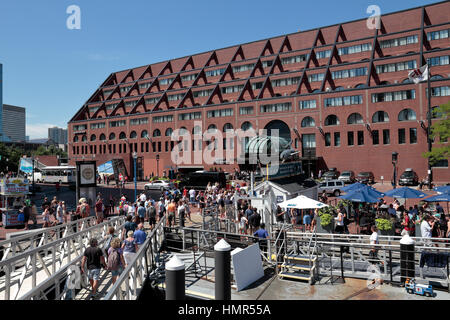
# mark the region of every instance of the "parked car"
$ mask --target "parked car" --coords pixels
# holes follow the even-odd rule
[[[408,185],[412,185],[416,186],[419,184],[419,180],[418,176],[414,171],[413,169],[409,168],[402,173],[399,179],[399,185],[401,186]]]
[[[360,172],[357,176],[356,178],[357,182],[363,183],[366,184],[374,184],[374,174],[371,172]]]
[[[321,194],[325,191],[328,194],[334,195],[336,197],[340,196],[341,192],[341,187],[342,189],[345,185],[343,181],[335,179],[336,180],[327,180],[320,183],[318,187],[318,193]]]
[[[202,171],[195,171],[197,172],[192,172],[182,177],[179,187],[181,190],[185,187],[189,189],[189,188],[200,189],[205,190],[209,182],[212,186],[213,185],[218,182],[221,188],[225,188],[227,180],[224,172]]]
[[[344,182],[345,183],[354,183],[356,181],[355,174],[353,171],[343,171],[339,177],[337,178],[340,180]]]
[[[336,170],[336,168],[330,168],[330,170],[326,172],[322,175],[322,179],[325,180],[336,180],[338,179],[340,174],[339,171]]]
[[[161,180],[154,180],[144,186],[145,190],[158,190],[163,191],[176,189],[174,184],[167,181]]]

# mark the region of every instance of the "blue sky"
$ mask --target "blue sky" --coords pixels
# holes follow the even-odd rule
[[[56,125],[66,127],[68,121],[105,79],[112,72],[215,49],[322,26],[368,17],[366,10],[369,5],[379,5],[382,14],[437,2],[421,0],[336,1],[332,0],[310,1],[270,0],[228,0],[224,1],[206,0],[177,1],[129,0],[27,0],[2,1],[0,3],[0,61],[3,65],[3,103],[27,107],[27,134],[32,138],[47,137],[47,127]],[[66,26],[67,15],[66,10],[69,5],[78,5],[81,10],[81,30],[69,30]]]

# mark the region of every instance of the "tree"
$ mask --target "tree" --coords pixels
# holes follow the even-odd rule
[[[433,165],[441,160],[445,160],[449,158],[450,154],[450,144],[442,145],[443,142],[447,142],[450,137],[450,101],[447,103],[433,109],[432,112],[434,117],[440,118],[440,120],[434,123],[431,128],[431,134],[432,140],[439,136],[440,147],[433,147],[431,152],[427,152],[423,154],[423,156],[430,159],[430,163]]]
[[[13,147],[9,147],[5,145],[2,143],[0,143],[0,158],[1,156],[0,165],[0,172],[9,172],[7,171],[17,172],[19,163],[20,162],[20,158],[25,154],[23,149],[21,148]]]

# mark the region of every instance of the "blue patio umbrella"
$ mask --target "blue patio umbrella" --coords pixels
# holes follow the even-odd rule
[[[363,189],[368,191],[370,196],[371,195],[377,197],[377,198],[385,196],[384,195],[384,193],[379,192],[379,191],[372,187],[365,184],[363,184],[358,182],[353,184],[352,184],[345,187],[341,188],[341,191],[346,192],[351,192]]]
[[[444,186],[439,186],[434,188],[434,190],[440,193],[444,193],[445,195],[445,193],[449,194],[450,192],[450,185],[446,185]]]
[[[424,201],[431,202],[450,202],[450,193],[444,193],[442,194],[437,195],[427,198],[428,199],[424,199]]]
[[[353,191],[339,197],[340,198],[354,202],[373,203],[379,202],[378,201],[378,197],[373,195],[368,193],[370,192],[366,189],[359,189],[354,191]]]
[[[423,198],[427,196],[428,195],[418,190],[413,189],[408,187],[403,187],[401,188],[393,189],[385,193],[386,196],[396,198],[402,198],[406,199],[413,198]]]

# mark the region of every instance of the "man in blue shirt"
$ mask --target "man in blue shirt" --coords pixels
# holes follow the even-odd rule
[[[137,210],[137,213],[139,217],[141,222],[144,222],[145,221],[146,209],[144,206],[144,202],[140,202],[139,206]]]
[[[257,237],[261,239],[267,239],[269,237],[268,233],[265,229],[265,224],[261,222],[260,227],[257,231],[254,232],[253,236]]]
[[[134,237],[135,241],[138,246],[143,244],[145,242],[147,235],[145,231],[143,230],[144,228],[143,224],[141,222],[138,226],[137,230],[134,233]]]

